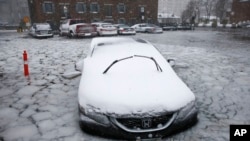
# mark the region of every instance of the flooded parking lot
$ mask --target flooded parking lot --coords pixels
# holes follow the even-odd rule
[[[84,58],[88,50],[92,38],[71,39],[64,37],[54,36],[54,38],[42,39],[31,38],[24,33],[20,33],[0,31],[0,98],[0,140],[12,141],[33,140],[39,141],[48,140],[68,141],[69,140],[82,140],[86,141],[97,140],[111,140],[87,134],[81,131],[78,125],[77,95],[80,76],[68,79],[62,76],[66,73],[74,72],[75,63]],[[176,65],[174,69],[178,75],[189,87],[194,93],[197,99],[196,105],[199,110],[199,122],[194,126],[182,132],[162,139],[162,140],[187,141],[225,141],[229,140],[229,125],[234,124],[250,124],[250,60],[250,40],[243,40],[228,32],[198,29],[194,31],[171,31],[160,34],[138,34],[134,36],[122,36],[129,37],[146,39],[156,46],[166,59],[171,58],[175,59]],[[22,53],[27,49],[30,69],[30,78],[23,77],[23,66]]]

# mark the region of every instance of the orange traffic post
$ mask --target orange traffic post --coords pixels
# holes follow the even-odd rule
[[[28,61],[28,56],[26,51],[25,49],[23,54],[24,68],[24,76],[29,76],[29,72]]]

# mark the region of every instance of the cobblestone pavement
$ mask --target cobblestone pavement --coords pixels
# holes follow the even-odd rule
[[[92,39],[70,39],[56,36],[49,39],[34,39],[22,34],[0,32],[0,135],[0,140],[15,141],[24,141],[28,140],[41,141],[49,140],[64,141],[79,141],[112,140],[98,137],[87,134],[81,131],[78,125],[77,102],[77,94],[80,77],[76,77],[72,79],[65,79],[62,75],[66,72],[73,72],[75,63],[84,57]],[[162,34],[138,34],[132,37],[144,38],[152,42],[166,58],[174,58],[176,62],[175,70],[182,80],[187,84],[197,97],[197,107],[199,110],[199,122],[194,126],[184,131],[163,139],[167,141],[229,141],[229,124],[250,124],[250,48],[248,40],[241,40],[226,33],[228,32],[195,30],[197,31],[177,31],[165,32]],[[29,80],[23,76],[23,68],[22,53],[25,48],[29,54],[30,77]]]

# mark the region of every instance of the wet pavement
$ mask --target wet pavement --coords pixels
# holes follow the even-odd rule
[[[91,38],[83,39],[69,39],[65,37],[54,36],[54,38],[44,39],[36,39],[26,36],[25,33],[20,34],[13,32],[12,33],[0,32],[0,136],[0,140],[13,141],[23,141],[30,140],[41,141],[46,140],[71,141],[112,140],[94,136],[85,133],[81,131],[78,125],[77,102],[77,94],[80,77],[75,77],[67,80],[63,75],[69,72],[74,72],[74,66],[76,62],[84,58],[91,42]],[[189,87],[194,93],[197,99],[197,107],[199,110],[199,122],[194,126],[184,131],[163,139],[167,141],[229,141],[229,125],[234,124],[250,124],[250,41],[237,38],[232,34],[228,34],[229,32],[198,29],[194,31],[169,31],[162,34],[139,34],[131,37],[142,38],[148,40],[153,43],[166,58],[172,58],[176,60],[175,70],[180,77]],[[23,64],[22,55],[24,48],[28,53],[30,72],[30,78],[23,77]]]

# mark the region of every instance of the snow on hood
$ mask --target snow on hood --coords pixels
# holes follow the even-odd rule
[[[195,100],[195,96],[190,90],[175,73],[167,62],[151,44],[144,43],[140,43],[130,39],[128,39],[129,43],[122,39],[113,40],[116,40],[112,42],[105,40],[111,44],[109,44],[95,49],[93,56],[87,57],[84,61],[84,67],[79,88],[79,101],[80,105],[86,108],[93,108],[101,113],[110,114],[117,114],[124,115],[132,113],[154,113],[170,111],[175,111],[185,106],[190,102]],[[103,71],[115,60],[134,55],[144,55],[154,57],[157,62],[163,70],[163,72],[158,71],[153,61],[147,58],[134,57],[119,62],[113,65],[107,73],[103,75]],[[118,41],[119,45],[115,42]],[[127,51],[123,51],[124,48]]]

